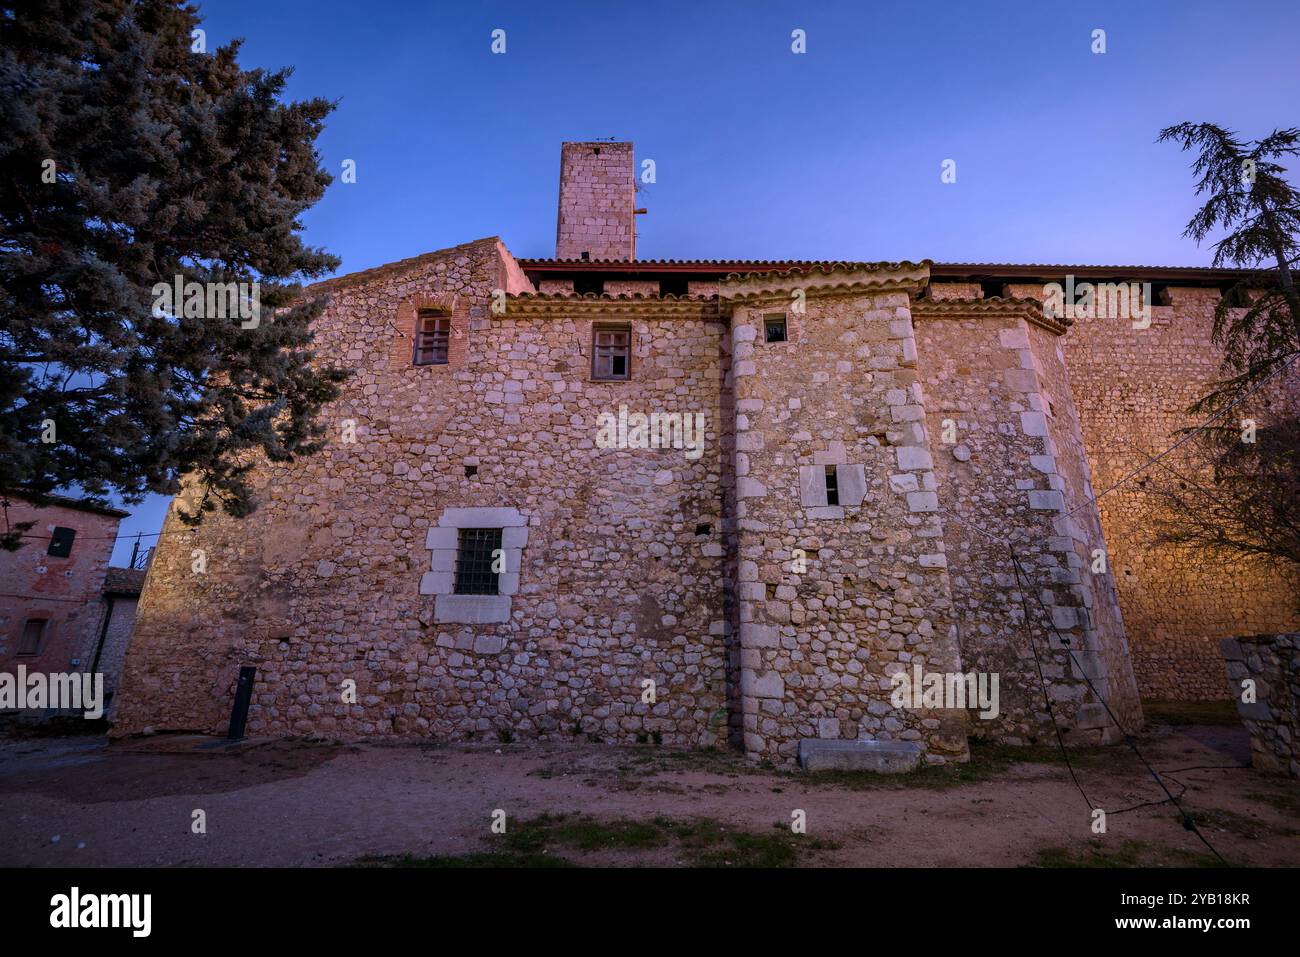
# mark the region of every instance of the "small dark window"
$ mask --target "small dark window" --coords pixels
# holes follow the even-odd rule
[[[677,296],[686,296],[689,292],[688,280],[684,277],[672,277],[659,280],[659,295],[664,296],[670,295]]]
[[[711,532],[711,524],[707,523],[701,523],[696,526],[695,534],[698,536],[701,535],[709,535]]]
[[[828,506],[835,506],[839,505],[836,466],[828,464],[825,468],[825,478],[827,502]]]
[[[602,295],[604,291],[604,278],[599,276],[582,275],[573,277],[574,293],[581,295],[590,294]],[[584,252],[581,257],[585,259],[589,256]]]
[[[592,375],[594,379],[621,379],[625,380],[630,378],[630,352],[631,330],[626,327],[608,327],[594,326],[593,331],[593,355]]]
[[[418,325],[415,344],[414,365],[448,364],[450,330],[450,319],[447,315],[431,310],[420,310],[417,321]]]
[[[46,553],[52,557],[69,558],[76,532],[74,529],[63,527],[55,527]]]
[[[493,570],[494,562],[501,556],[502,530],[498,528],[465,528],[460,530],[454,587],[454,594],[495,595],[499,593],[499,572]]]
[[[473,477],[477,475],[478,471],[478,467],[475,465],[466,465],[464,468],[464,473],[466,477]]]
[[[27,619],[24,624],[23,630],[16,651],[16,655],[35,655],[39,653],[46,628],[49,620],[43,619]]]
[[[765,341],[771,343],[787,341],[786,315],[769,315],[764,318],[765,336]]]

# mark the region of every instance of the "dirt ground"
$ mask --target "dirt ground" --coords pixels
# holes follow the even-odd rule
[[[883,777],[857,773],[804,774],[749,766],[736,754],[595,745],[355,745],[302,741],[251,741],[235,747],[193,736],[156,736],[111,744],[101,737],[6,738],[0,750],[0,866],[490,866],[494,865],[1117,866],[1216,865],[1216,860],[1167,803],[1117,811],[1164,798],[1154,780],[1126,747],[1071,751],[1075,772],[1093,804],[1108,811],[1106,834],[1092,834],[1092,814],[1055,749],[978,746],[970,765]],[[1232,865],[1300,866],[1300,783],[1247,768],[1248,743],[1241,725],[1184,723],[1176,719],[1150,725],[1139,744],[1218,852]],[[206,835],[191,830],[196,809],[206,815]],[[504,811],[505,834],[492,833],[493,814]],[[791,832],[797,810],[803,812],[807,833]]]

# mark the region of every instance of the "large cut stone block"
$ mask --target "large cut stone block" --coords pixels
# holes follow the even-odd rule
[[[514,526],[502,528],[502,548],[507,550],[524,548],[528,544],[529,530],[527,526]]]
[[[740,631],[742,647],[761,648],[775,648],[779,646],[779,632],[775,626],[752,623],[741,623]]]
[[[454,552],[458,546],[458,529],[454,527],[431,527],[428,531],[426,537],[426,549],[449,549]]]
[[[862,770],[880,773],[903,773],[913,770],[919,765],[923,752],[922,746],[915,742],[899,742],[891,741],[802,739],[799,744],[799,761],[802,768],[807,771],[830,770]]]
[[[464,528],[501,528],[527,525],[526,519],[517,509],[509,507],[450,507],[445,509],[439,519],[439,525],[443,527]]]
[[[761,673],[750,668],[741,668],[741,691],[743,696],[758,698],[770,698],[779,699],[784,696],[784,681],[778,672],[769,670]]]
[[[432,549],[430,570],[434,572],[454,572],[456,567],[456,560],[457,552],[454,548]]]
[[[445,571],[430,571],[423,574],[420,583],[420,595],[441,595],[452,591],[454,575],[454,571],[449,570]]]
[[[836,467],[836,473],[838,496],[840,505],[852,507],[860,506],[866,495],[866,489],[865,466],[861,464],[841,464]]]
[[[1028,492],[1028,496],[1030,507],[1036,510],[1065,512],[1064,500],[1061,492],[1054,489],[1048,490],[1032,490]]]
[[[435,621],[442,622],[477,624],[509,621],[511,600],[509,596],[499,595],[466,595],[444,594],[437,597],[435,611]]]
[[[827,494],[825,480],[825,470],[822,465],[799,466],[801,504],[805,507],[818,507],[827,505]]]
[[[896,449],[899,470],[905,471],[912,470],[927,470],[933,468],[933,461],[929,452],[922,448],[903,446]]]

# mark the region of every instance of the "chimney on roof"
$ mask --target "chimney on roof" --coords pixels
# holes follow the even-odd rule
[[[635,177],[632,142],[599,142],[566,142],[562,144],[556,252],[556,259],[607,260],[633,260],[635,256]]]

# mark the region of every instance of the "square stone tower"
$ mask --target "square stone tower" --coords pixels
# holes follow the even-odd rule
[[[635,259],[635,184],[633,144],[629,142],[564,142],[562,146],[556,253],[556,259],[629,260]]]

